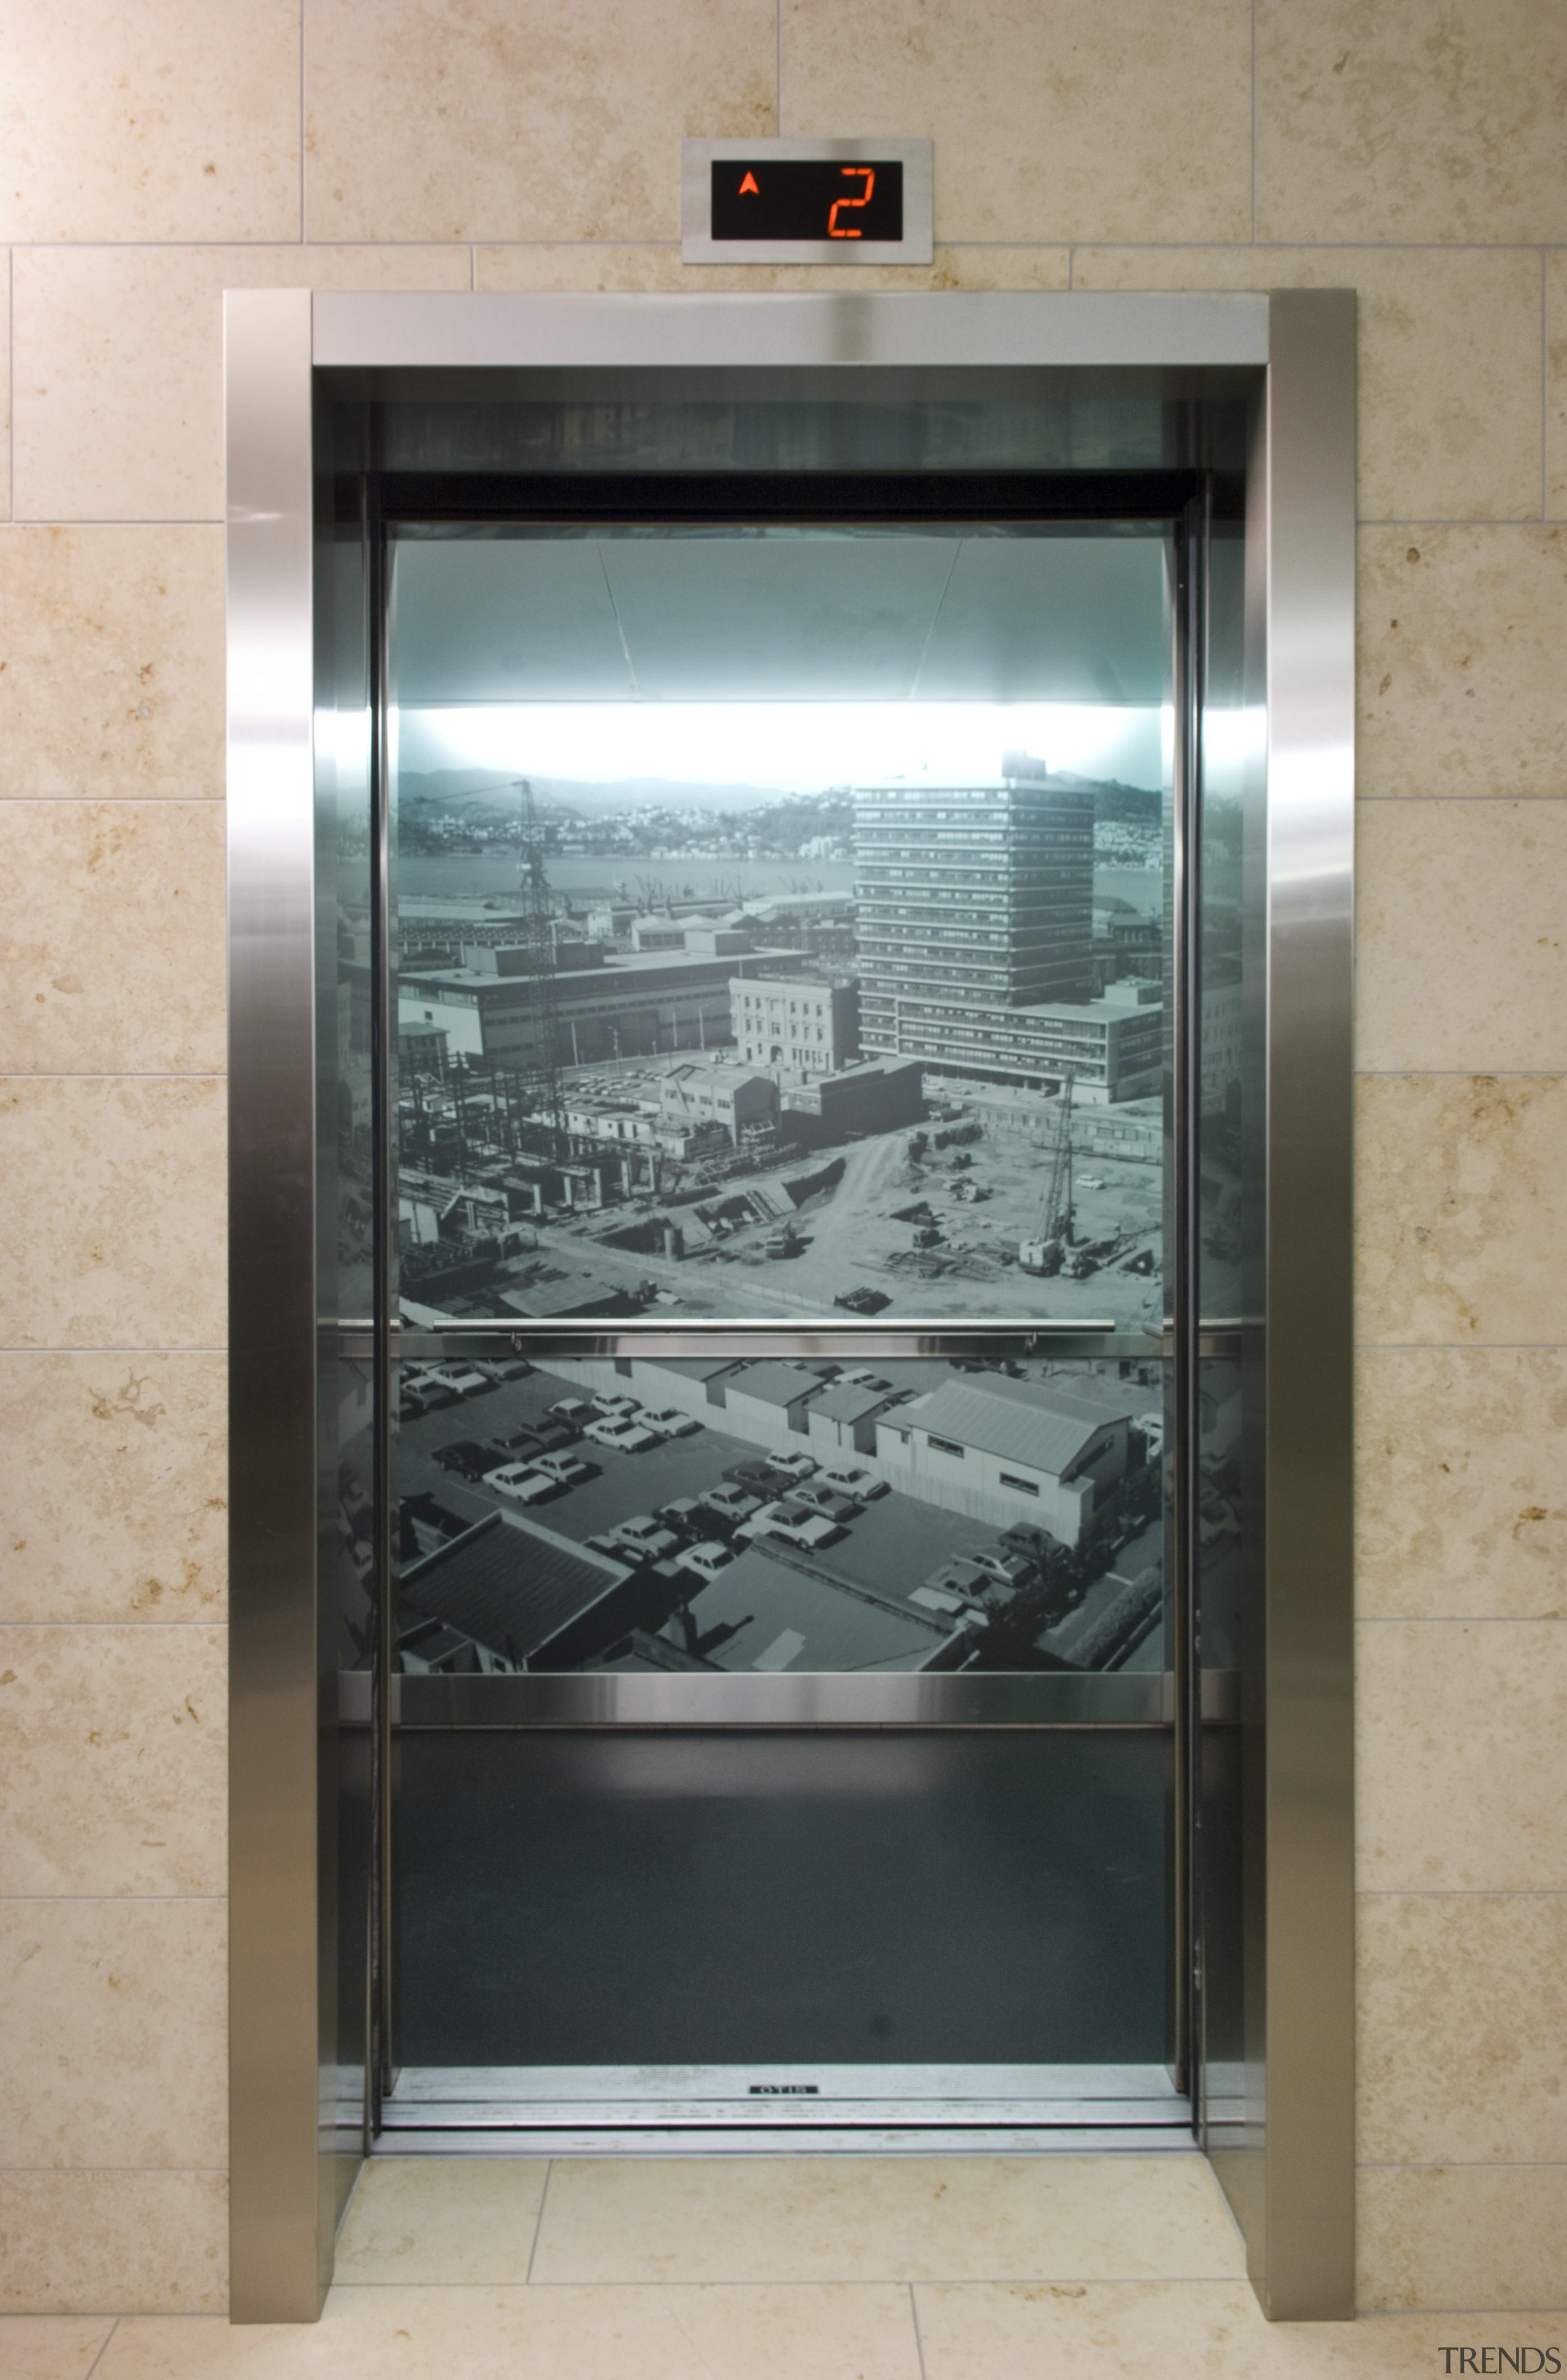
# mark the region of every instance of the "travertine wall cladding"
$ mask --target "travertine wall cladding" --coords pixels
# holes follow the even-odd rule
[[[10,1806],[1,1865],[4,2307],[220,2308],[224,2304],[221,290],[225,286],[661,288],[815,285],[812,272],[685,272],[675,244],[681,134],[882,129],[934,135],[936,261],[859,280],[918,287],[1353,287],[1361,293],[1361,2301],[1368,2307],[1561,2305],[1567,2299],[1567,10],[1537,0],[9,0],[0,212],[0,878],[12,996],[0,1028],[5,1571],[0,1649]]]

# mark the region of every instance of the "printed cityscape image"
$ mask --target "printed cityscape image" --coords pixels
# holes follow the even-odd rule
[[[1168,712],[1152,662],[1130,699],[1088,701],[1092,677],[1136,676],[1124,650],[1088,655],[1063,700],[1037,663],[1013,671],[1022,699],[973,684],[974,614],[1019,596],[1018,560],[1060,589],[1061,549],[951,537],[905,542],[875,605],[829,602],[855,540],[760,554],[767,568],[816,569],[807,615],[826,614],[835,640],[736,684],[711,613],[638,617],[626,552],[581,540],[551,597],[577,640],[553,668],[562,698],[500,699],[434,702],[428,691],[472,668],[466,651],[406,666],[395,787],[398,1303],[408,1326],[515,1318],[520,1332],[594,1318],[690,1327],[688,1356],[404,1366],[397,1456],[406,1668],[860,1671],[1160,1666],[1162,1384],[1158,1364],[736,1361],[702,1343],[702,1326],[1092,1321],[1157,1330],[1162,1318]],[[1204,1007],[1205,1105],[1221,1112],[1235,1069],[1240,1018],[1219,906]],[[1164,587],[1160,542],[1124,542],[1113,593],[1162,671]],[[1234,1195],[1219,1170],[1205,1186],[1209,1265],[1238,1256]],[[368,985],[369,920],[345,917],[347,1029]],[[345,1537],[357,1544],[359,1464],[345,1451]],[[737,611],[759,566],[754,546],[726,592]],[[560,567],[565,547],[538,546],[529,565]],[[427,601],[426,642],[448,632]]]

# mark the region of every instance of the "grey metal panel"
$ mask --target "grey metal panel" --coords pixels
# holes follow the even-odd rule
[[[394,1680],[394,1724],[407,1727],[666,1726],[880,1727],[928,1724],[951,1726],[1168,1727],[1172,1717],[1164,1676],[1151,1671],[1124,1673],[866,1674],[843,1673],[685,1675],[572,1674],[406,1675]],[[360,1672],[342,1682],[356,1688]]]
[[[401,1328],[396,1340],[399,1357],[407,1361],[514,1352],[545,1361],[552,1355],[581,1358],[626,1356],[679,1359],[697,1352],[726,1362],[759,1356],[893,1359],[914,1357],[1064,1357],[1085,1361],[1155,1360],[1171,1354],[1167,1338],[1107,1323],[1064,1324],[1033,1330],[966,1325],[949,1330],[917,1322],[896,1331],[847,1323],[803,1330],[793,1324],[706,1323],[539,1326],[454,1320],[450,1325],[427,1329]],[[368,1356],[372,1329],[367,1318],[343,1324],[337,1343],[346,1357]],[[1228,1353],[1227,1333],[1208,1333],[1203,1353]]]
[[[933,253],[933,149],[929,138],[898,138],[801,140],[764,138],[752,141],[735,139],[685,139],[682,143],[682,261],[686,263],[822,263],[851,268],[857,263],[930,263]],[[832,162],[901,161],[904,166],[904,237],[898,241],[868,242],[863,252],[836,240],[759,241],[714,240],[711,236],[711,165],[727,159],[765,160],[769,155],[782,159]]]
[[[637,366],[981,365],[1197,367],[1262,365],[1267,359],[1268,299],[1254,294],[1178,296],[1090,293],[932,293],[700,295],[532,295],[455,293],[392,296],[320,292],[314,298],[314,362],[319,368]]]
[[[653,1679],[614,1675],[396,1676],[392,1682],[391,1712],[395,1727],[636,1725],[813,1727],[927,1724],[966,1727],[1169,1727],[1174,1715],[1171,1680],[1159,1672],[894,1676],[867,1679],[820,1676],[753,1678],[735,1675]],[[1202,1718],[1210,1729],[1234,1729],[1240,1722],[1239,1678],[1233,1672],[1211,1670],[1202,1675]],[[339,1717],[346,1727],[368,1728],[371,1718],[371,1676],[361,1670],[338,1676]]]
[[[334,1817],[330,1785],[335,1707],[321,1682],[316,1585],[313,844],[310,294],[256,290],[226,298],[229,885],[230,889],[230,1207],[232,1245],[242,1256],[231,1270],[231,1931],[232,2310],[237,2322],[315,2319],[328,2277],[334,2196],[330,2109],[335,2088],[330,1993],[322,1995],[335,1929],[318,1840]]]
[[[1352,1144],[1355,299],[1352,291],[1276,293],[1272,298],[1266,435],[1268,619],[1268,1140],[1266,1331],[1267,1524],[1265,1656],[1260,1704],[1243,1688],[1257,1744],[1265,1878],[1245,1915],[1263,1984],[1247,2063],[1262,2082],[1262,2138],[1233,2190],[1259,2295],[1273,2319],[1350,2319],[1354,2312]]]

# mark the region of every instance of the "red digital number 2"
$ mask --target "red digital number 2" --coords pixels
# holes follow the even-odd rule
[[[832,205],[829,217],[828,237],[833,238],[856,238],[863,236],[858,227],[839,225],[838,218],[841,211],[847,208],[862,208],[869,203],[874,189],[875,171],[869,167],[844,167],[843,172],[847,176],[864,177],[865,189],[859,197],[840,199]]]

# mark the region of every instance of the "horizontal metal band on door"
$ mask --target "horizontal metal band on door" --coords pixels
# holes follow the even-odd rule
[[[858,1675],[818,1673],[794,1676],[582,1674],[395,1675],[390,1680],[390,1722],[395,1729],[638,1727],[836,1728],[957,1727],[1170,1729],[1174,1718],[1173,1679],[1168,1671]],[[1209,1670],[1202,1677],[1203,1724],[1225,1728],[1239,1723],[1239,1673]],[[369,1670],[339,1673],[338,1718],[344,1726],[369,1726],[372,1708]]]
[[[1016,1359],[1100,1361],[1168,1361],[1173,1354],[1173,1334],[1122,1330],[1111,1324],[946,1329],[921,1322],[900,1328],[827,1323],[806,1330],[793,1323],[649,1325],[619,1323],[611,1330],[595,1324],[578,1330],[514,1321],[460,1322],[438,1329],[393,1327],[390,1334],[395,1359],[412,1362],[515,1354],[535,1359],[681,1359],[699,1351],[715,1358],[819,1357]],[[1260,1343],[1259,1335],[1237,1323],[1206,1325],[1198,1334],[1198,1354],[1202,1360],[1234,1360]],[[369,1360],[375,1334],[369,1321],[322,1325],[323,1335],[342,1360]]]

